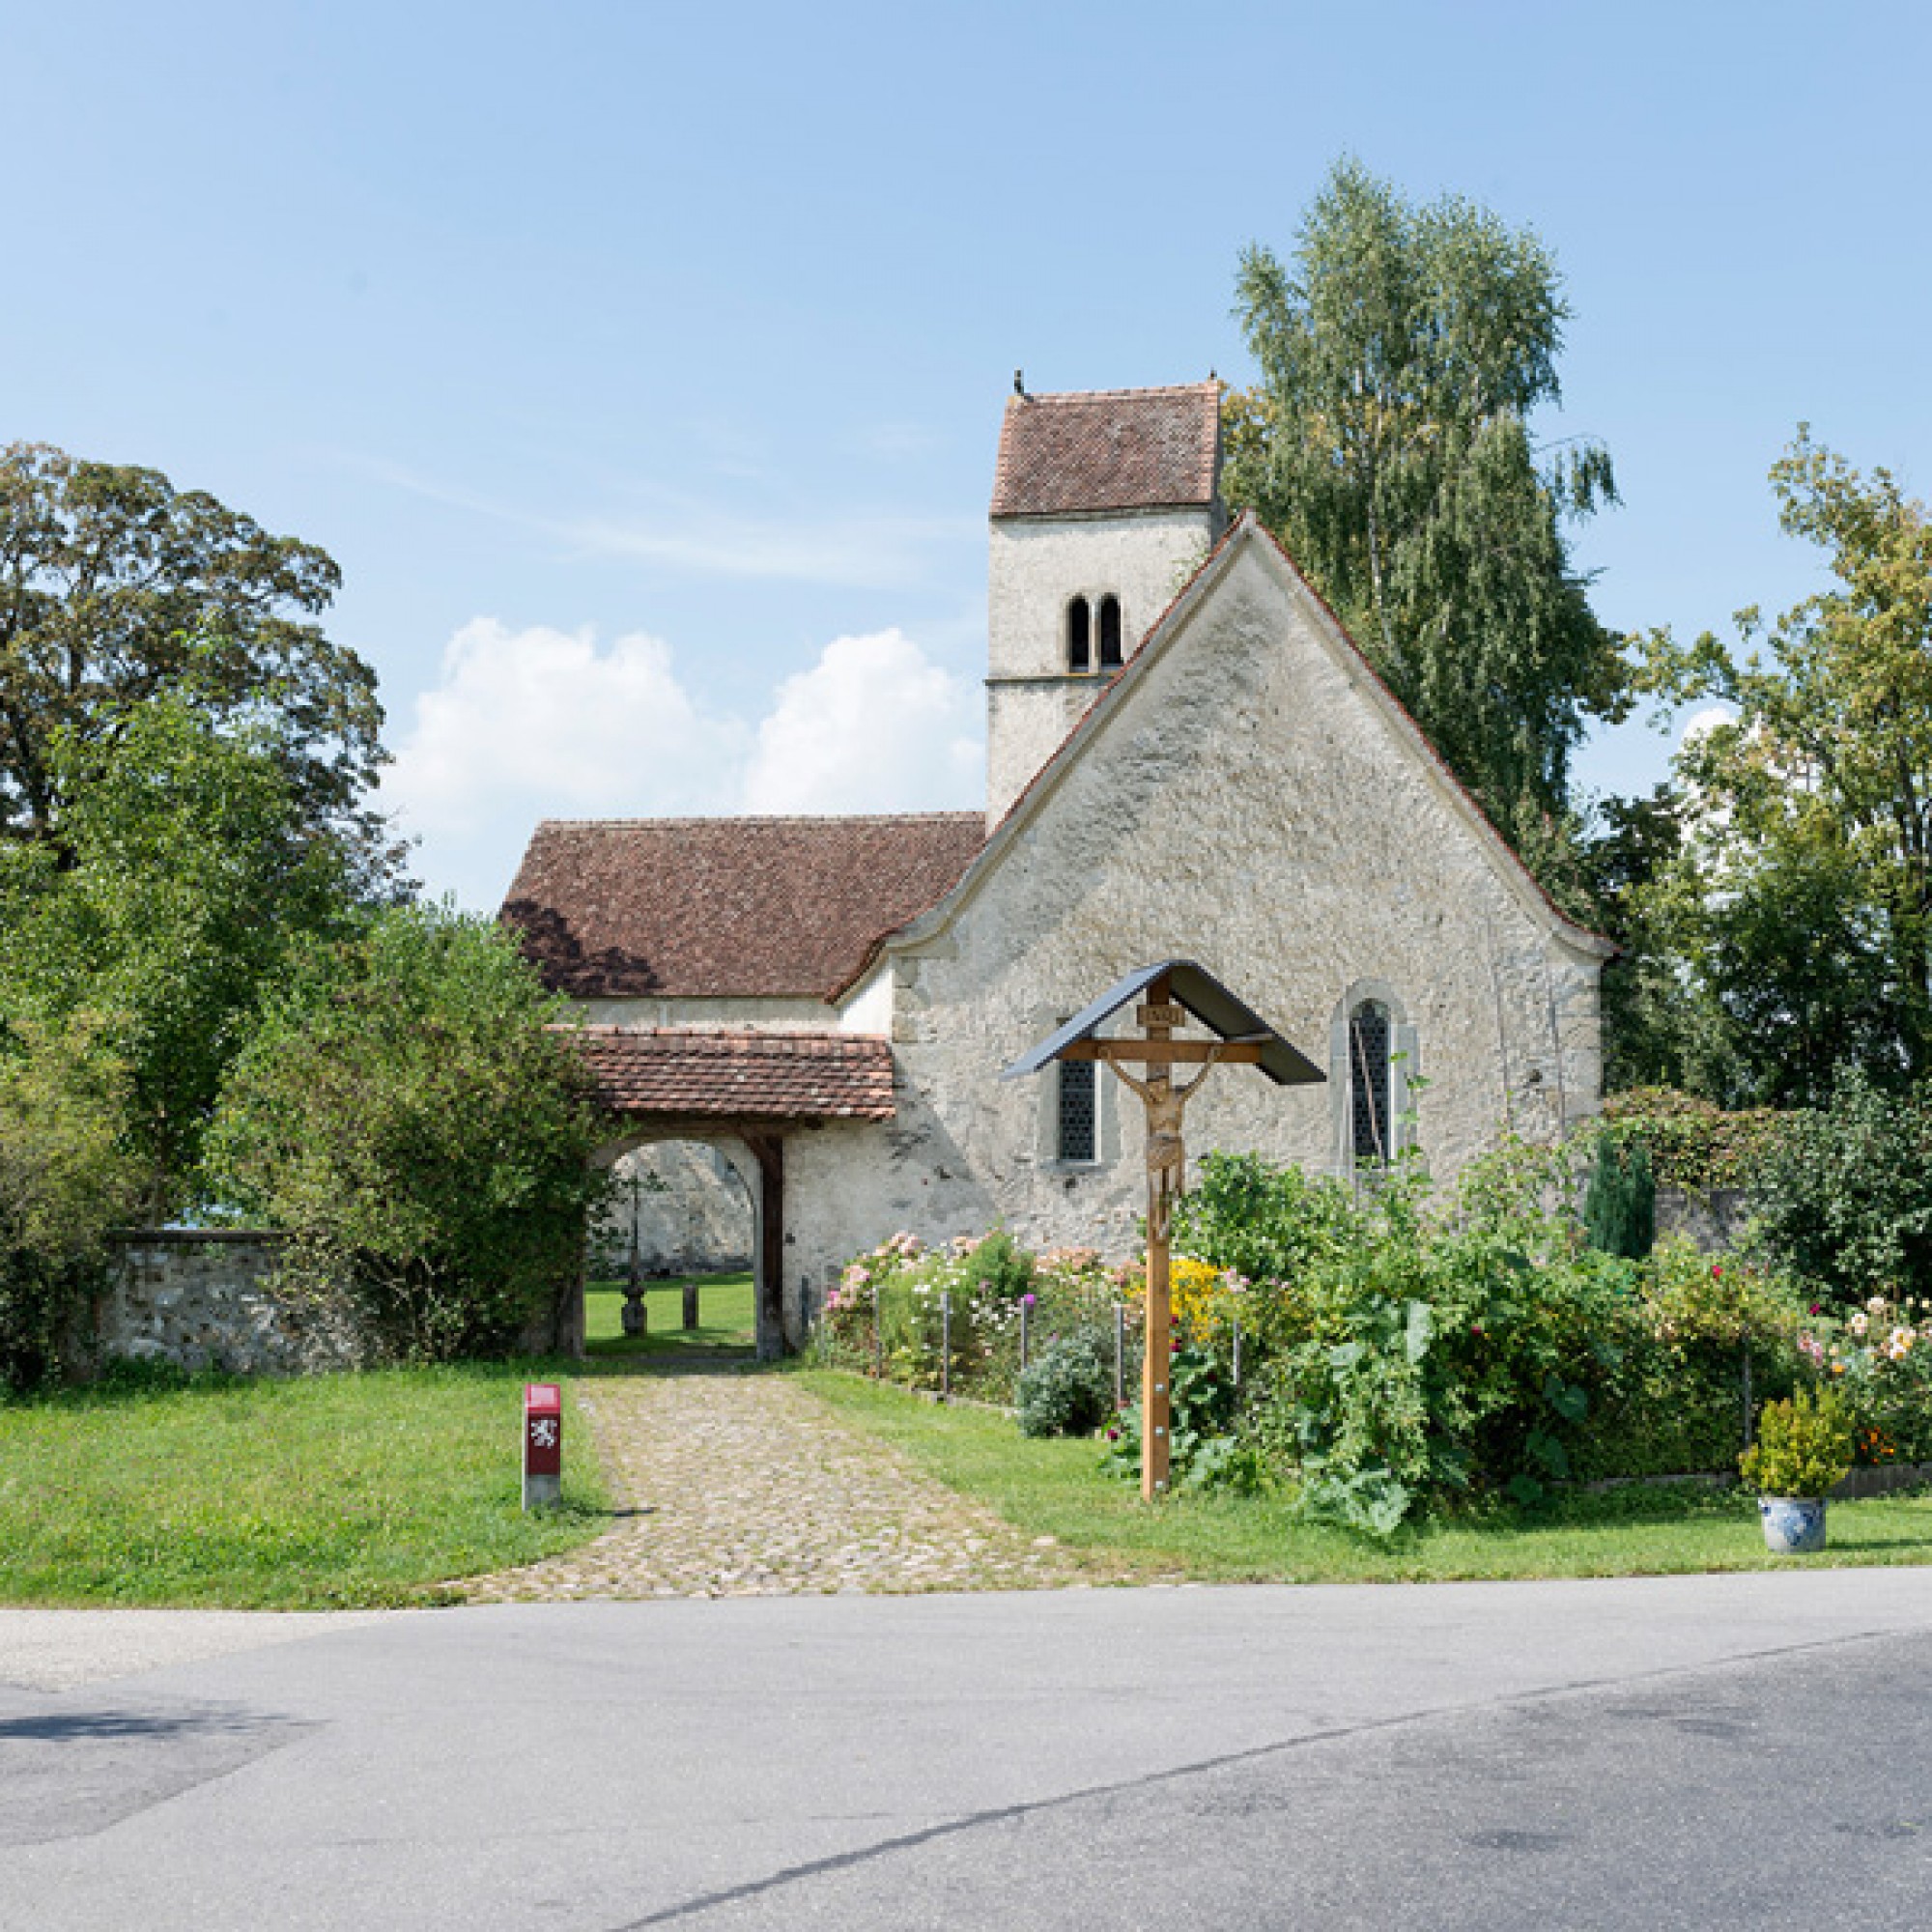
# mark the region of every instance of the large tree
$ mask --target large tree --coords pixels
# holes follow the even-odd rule
[[[394,860],[363,798],[384,757],[374,672],[354,651],[328,639],[317,621],[340,583],[336,565],[316,546],[274,534],[203,492],[179,492],[156,470],[76,460],[52,446],[18,444],[0,452],[0,839],[64,845],[69,805],[54,753],[61,736],[82,747],[112,746],[147,702],[166,694],[182,695],[217,724],[258,711],[271,712],[292,784],[309,819],[353,828],[365,866],[381,874]]]
[[[1725,1016],[1731,1059],[1722,1097],[1816,1103],[1849,1065],[1884,1087],[1932,1078],[1932,530],[1925,512],[1883,468],[1866,478],[1802,431],[1771,473],[1783,529],[1823,549],[1835,583],[1768,623],[1755,608],[1740,613],[1734,643],[1707,635],[1683,647],[1662,631],[1649,639],[1644,682],[1672,702],[1718,699],[1735,712],[1731,721],[1692,734],[1677,759],[1686,828],[1682,850],[1650,890],[1646,917],[1677,952],[1688,985]]]
[[[1555,365],[1568,312],[1554,260],[1537,238],[1458,196],[1418,207],[1351,159],[1341,161],[1310,208],[1290,261],[1252,245],[1240,260],[1236,311],[1261,372],[1257,386],[1227,399],[1229,498],[1257,509],[1350,626],[1435,744],[1533,864],[1549,874],[1568,810],[1568,762],[1590,715],[1621,716],[1625,683],[1618,640],[1596,621],[1567,545],[1566,524],[1615,498],[1609,457],[1593,442],[1540,448],[1530,429],[1533,412],[1561,399]]]
[[[58,726],[47,739],[44,769],[63,804],[59,840],[0,841],[0,1024],[28,1017],[62,1026],[86,1013],[125,1073],[126,1141],[147,1181],[147,1211],[160,1219],[194,1203],[200,1143],[226,1067],[250,1031],[260,1003],[305,934],[343,932],[358,900],[355,860],[339,830],[317,826],[270,716],[222,727],[184,696],[169,693],[133,711],[108,743]]]

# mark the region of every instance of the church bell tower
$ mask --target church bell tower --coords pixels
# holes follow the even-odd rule
[[[1003,422],[989,519],[988,828],[995,826],[1151,627],[1226,526],[1218,491],[1221,455],[1218,382],[1164,388],[1029,395],[1017,378]]]

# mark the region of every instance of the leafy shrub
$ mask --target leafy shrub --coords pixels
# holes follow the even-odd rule
[[[1015,1398],[1021,1433],[1033,1437],[1088,1435],[1099,1427],[1113,1407],[1112,1338],[1095,1329],[1084,1329],[1050,1342],[1016,1378]]]
[[[96,1022],[79,1014],[57,1027],[25,1019],[0,1031],[0,1385],[25,1389],[75,1367],[77,1321],[90,1297],[107,1286],[109,1231],[131,1214],[140,1196],[137,1178],[123,1151],[127,1084],[121,1064],[100,1049]]]
[[[1625,1138],[1640,1140],[1647,1152],[1656,1184],[1700,1194],[1720,1188],[1749,1187],[1758,1165],[1776,1144],[1789,1116],[1776,1109],[1765,1108],[1727,1111],[1700,1097],[1666,1088],[1641,1088],[1608,1095],[1604,1104],[1604,1119]]]
[[[354,941],[311,951],[229,1073],[211,1141],[211,1165],[229,1203],[291,1233],[283,1286],[323,1298],[347,1293],[395,1356],[425,1361],[504,1350],[542,1310],[574,1292],[587,1216],[608,1185],[589,1166],[610,1129],[594,1108],[587,1069],[554,1024],[563,1014],[497,923],[431,905],[380,912]]]
[[[1746,1484],[1763,1494],[1798,1498],[1821,1498],[1844,1477],[1853,1465],[1853,1425],[1846,1407],[1829,1388],[1813,1399],[1801,1392],[1788,1401],[1767,1405],[1760,1418],[1758,1441],[1741,1457],[1740,1468]]]
[[[1170,1362],[1170,1483],[1174,1490],[1252,1489],[1262,1481],[1263,1465],[1254,1444],[1237,1429],[1237,1397],[1226,1365],[1208,1349],[1179,1343],[1172,1348]],[[1102,1466],[1117,1475],[1138,1479],[1141,1471],[1143,1414],[1138,1402],[1122,1412],[1110,1434],[1110,1451]]]
[[[1794,1113],[1759,1167],[1750,1199],[1762,1252],[1820,1290],[1826,1298],[1848,1308],[1876,1294],[1932,1295],[1932,1090],[1884,1094],[1857,1071],[1847,1075],[1827,1108]]]

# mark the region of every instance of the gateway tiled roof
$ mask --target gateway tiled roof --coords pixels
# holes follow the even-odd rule
[[[894,1116],[894,1071],[890,1041],[874,1036],[679,1029],[630,1030],[587,1026],[569,1035],[592,1069],[601,1104],[618,1115],[888,1120]]]
[[[1177,387],[1016,396],[1009,400],[1002,428],[991,514],[994,518],[1212,504],[1216,496],[1219,444],[1219,384],[1211,382]]]
[[[543,821],[533,835],[502,911],[552,988],[573,996],[696,998],[825,997],[855,974],[875,940],[930,907],[951,889],[984,841],[985,821],[980,812],[884,816]]]

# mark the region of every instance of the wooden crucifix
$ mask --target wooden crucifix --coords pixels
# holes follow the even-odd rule
[[[1167,1492],[1171,1466],[1171,1222],[1174,1200],[1185,1189],[1184,1108],[1217,1064],[1253,1064],[1277,1084],[1300,1084],[1324,1078],[1313,1065],[1201,968],[1188,961],[1171,961],[1131,975],[1007,1070],[1007,1076],[1038,1071],[1053,1060],[1103,1062],[1142,1099],[1146,1117],[1147,1231],[1145,1347],[1142,1390],[1142,1492],[1148,1501]],[[1097,1030],[1128,1002],[1145,993],[1145,1000],[1133,1009],[1140,1036],[1101,1037]],[[1208,1040],[1173,1037],[1192,1014],[1219,1037]],[[1192,1079],[1176,1081],[1177,1067],[1198,1065]],[[1133,1064],[1144,1068],[1144,1077],[1128,1070]]]

